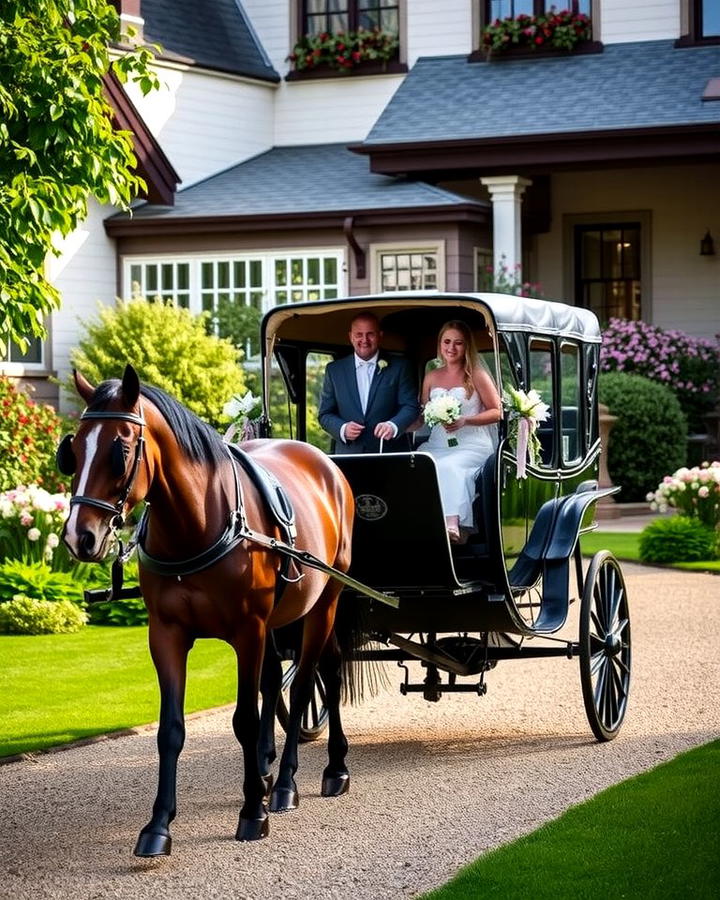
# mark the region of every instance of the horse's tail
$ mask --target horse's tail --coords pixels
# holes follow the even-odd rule
[[[363,599],[356,596],[349,596],[344,591],[339,600],[335,622],[334,633],[341,653],[341,670],[343,686],[343,702],[357,704],[367,696],[373,697],[390,685],[384,663],[376,660],[358,660],[358,652],[372,644],[368,617],[367,603]]]

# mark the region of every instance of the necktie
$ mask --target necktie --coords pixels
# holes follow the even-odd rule
[[[363,413],[366,411],[370,386],[374,369],[374,365],[372,362],[362,361],[358,364],[357,373],[358,387]]]

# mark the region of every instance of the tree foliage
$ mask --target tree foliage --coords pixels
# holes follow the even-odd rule
[[[28,336],[44,337],[44,316],[59,305],[59,294],[44,275],[44,261],[59,237],[67,237],[86,216],[88,197],[125,208],[146,185],[136,173],[131,134],[113,128],[113,111],[104,94],[103,78],[112,70],[121,81],[134,80],[146,94],[157,82],[148,65],[153,56],[150,47],[138,47],[112,59],[110,47],[120,42],[120,21],[115,9],[104,0],[4,0],[0,8],[0,351],[9,338],[25,349]]]
[[[176,307],[169,303],[140,300],[118,301],[114,308],[101,307],[97,321],[83,322],[86,334],[71,353],[71,364],[94,384],[107,379],[120,377],[126,363],[132,363],[143,382],[165,390],[201,418],[216,427],[228,424],[221,408],[235,394],[242,394],[245,389],[244,373],[239,364],[242,353],[229,341],[206,333],[206,315],[194,316],[189,310]],[[77,398],[69,378],[68,389],[72,397]]]

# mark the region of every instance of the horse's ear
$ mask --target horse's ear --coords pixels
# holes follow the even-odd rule
[[[89,404],[94,393],[95,389],[83,375],[75,369],[73,371],[73,376],[76,389],[81,398],[88,404]]]
[[[140,383],[139,378],[134,368],[129,364],[127,364],[122,379],[122,394],[125,405],[130,408],[134,407],[138,400],[140,392]]]

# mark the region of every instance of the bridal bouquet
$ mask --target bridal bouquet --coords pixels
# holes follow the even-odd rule
[[[516,472],[517,478],[525,478],[527,460],[532,465],[537,465],[541,447],[536,431],[539,422],[545,422],[550,414],[549,406],[542,401],[539,392],[533,389],[527,392],[509,387],[503,396],[503,402],[509,413],[509,424],[508,437],[516,454],[517,466]]]
[[[256,424],[262,415],[262,399],[253,395],[251,391],[247,391],[243,396],[235,395],[223,406],[223,414],[233,420],[225,433],[225,440],[230,441],[237,435],[238,442],[252,439],[257,436]]]
[[[459,400],[449,394],[437,396],[429,400],[425,405],[423,413],[425,423],[431,427],[438,425],[446,425],[451,424],[457,420],[461,414],[461,406]],[[450,436],[448,438],[448,447],[458,446],[457,438]]]

